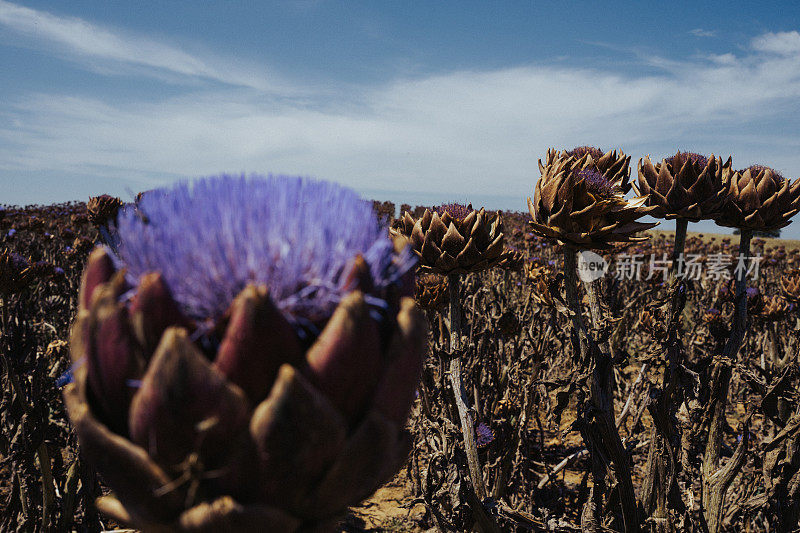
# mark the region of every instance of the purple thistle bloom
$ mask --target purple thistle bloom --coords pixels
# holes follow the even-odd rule
[[[16,234],[16,230],[12,228],[7,233],[7,237],[12,237]]]
[[[472,204],[466,205],[458,203],[450,203],[448,204],[444,204],[434,209],[441,215],[442,215],[446,212],[455,219],[460,220],[464,219],[473,211]]]
[[[13,268],[17,271],[21,271],[31,266],[29,261],[23,256],[13,251],[10,255]]]
[[[615,187],[602,173],[590,168],[586,168],[575,172],[577,180],[583,179],[585,182],[588,190],[603,197],[609,197],[613,195],[615,191]]]
[[[750,170],[752,175],[756,176],[754,175],[764,172],[768,170],[772,172],[773,175],[777,181],[782,183],[786,179],[781,173],[774,169],[765,165],[758,164],[754,164],[744,169],[740,172],[744,173],[746,170]]]
[[[221,317],[239,292],[248,284],[265,284],[278,307],[293,319],[315,321],[329,317],[347,290],[343,283],[354,258],[360,253],[369,266],[374,288],[367,297],[370,302],[380,308],[385,293],[413,264],[414,259],[409,252],[397,257],[390,239],[377,220],[369,202],[361,200],[355,192],[335,184],[296,177],[277,176],[244,178],[222,175],[166,188],[146,194],[138,204],[120,212],[117,227],[119,239],[119,259],[126,268],[129,282],[136,286],[143,273],[159,271],[186,315],[200,319]]]
[[[688,161],[690,161],[702,168],[708,164],[708,158],[704,155],[692,152],[680,152],[680,151],[673,156],[665,159],[674,169],[679,170]]]
[[[489,426],[482,422],[475,427],[476,437],[476,445],[481,448],[485,447],[489,444],[494,440],[494,436],[493,432]]]
[[[580,146],[567,151],[567,155],[573,156],[579,159],[588,153],[592,158],[595,162],[596,161],[601,158],[604,154],[603,150],[596,147],[588,146]]]

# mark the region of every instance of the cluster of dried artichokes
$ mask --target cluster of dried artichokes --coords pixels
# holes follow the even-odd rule
[[[733,170],[730,156],[725,162],[719,157],[707,157],[695,153],[679,152],[654,165],[647,156],[639,162],[638,191],[648,196],[648,204],[657,208],[653,216],[668,219],[681,218],[695,222],[699,220],[714,220],[718,225],[751,230],[764,230],[781,228],[789,224],[791,219],[800,209],[800,179],[793,183],[771,168],[759,164],[740,170]]]
[[[638,184],[629,183],[629,157],[615,151],[603,152],[595,148],[582,147],[569,151],[549,150],[544,163],[539,161],[541,179],[537,182],[533,199],[528,199],[532,230],[542,236],[583,249],[607,249],[612,243],[642,240],[636,234],[656,224],[635,221],[645,215],[666,219],[683,219],[687,221],[712,220],[723,226],[754,230],[783,228],[800,209],[800,180],[791,182],[769,167],[755,165],[742,170],[732,170],[732,158],[709,157],[689,152],[679,152],[654,164],[648,156],[638,162]],[[632,187],[636,196],[629,200],[623,197]]]

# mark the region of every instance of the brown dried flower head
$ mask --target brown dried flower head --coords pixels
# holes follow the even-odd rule
[[[444,309],[448,302],[448,292],[447,279],[435,274],[423,274],[416,277],[415,293],[414,296],[420,308],[429,311],[436,311]]]
[[[773,322],[783,320],[794,308],[794,304],[788,301],[780,295],[769,297],[765,297],[763,300],[763,305],[755,316],[758,319],[765,322]]]
[[[651,216],[668,219],[681,218],[696,222],[702,219],[712,219],[717,215],[728,195],[727,183],[731,175],[731,157],[724,164],[721,158],[710,157],[688,152],[678,152],[674,155],[654,165],[648,156],[638,162],[638,187],[640,194],[648,196],[647,205],[656,207]]]
[[[91,222],[97,226],[107,226],[115,221],[118,213],[124,203],[119,198],[105,194],[95,197],[91,197],[87,205],[88,216]]]
[[[449,274],[473,272],[492,267],[509,257],[504,251],[504,239],[502,222],[499,211],[490,217],[482,207],[479,211],[474,210],[471,205],[449,204],[432,210],[426,209],[421,217],[415,219],[407,210],[390,231],[395,238],[404,238],[410,241],[413,250],[419,258],[419,267],[421,271],[443,274]]]
[[[581,168],[593,168],[603,175],[609,182],[620,188],[623,194],[627,193],[631,189],[632,185],[629,181],[630,175],[629,168],[630,156],[626,156],[620,152],[618,155],[616,151],[609,151],[604,153],[601,149],[589,146],[581,146],[564,152],[564,155],[571,157],[578,161],[585,161]]]
[[[773,169],[759,165],[754,165],[743,170],[737,171],[732,175],[728,185],[729,189],[728,199],[722,207],[721,213],[715,219],[716,223],[725,226],[752,230],[775,229],[787,226],[793,217],[800,209],[800,179],[792,182]]]
[[[542,266],[538,266],[531,263],[526,263],[525,268],[525,276],[533,283],[533,289],[531,292],[531,298],[540,305],[550,307],[555,305],[552,295],[550,291],[550,286],[554,283],[554,279],[552,273],[549,268]]]
[[[654,208],[645,206],[646,197],[642,196],[627,201],[623,196],[631,187],[629,181],[629,157],[611,150],[596,161],[592,156],[592,151],[581,148],[574,156],[572,152],[558,152],[552,149],[548,151],[545,164],[539,161],[541,176],[536,185],[533,201],[528,197],[528,203],[533,231],[543,237],[554,239],[563,244],[570,244],[582,249],[608,249],[616,242],[646,241],[647,237],[636,237],[636,233],[653,227],[658,224],[635,222],[639,218],[650,213]]]
[[[7,250],[3,250],[0,254],[0,295],[4,298],[17,294],[27,288],[34,280],[34,273],[28,260],[16,253],[11,252]]]
[[[666,322],[664,319],[662,309],[655,307],[650,308],[646,307],[640,313],[637,326],[641,326],[647,333],[656,338],[662,338],[666,336]]]
[[[714,325],[721,324],[724,318],[720,310],[712,307],[705,310],[702,315],[702,321],[707,324]]]
[[[800,269],[794,269],[783,274],[781,278],[781,285],[783,296],[791,302],[800,303]]]

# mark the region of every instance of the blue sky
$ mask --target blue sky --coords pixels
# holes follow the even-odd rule
[[[660,159],[679,148],[733,157],[736,168],[758,162],[775,167],[789,177],[800,177],[800,5],[796,2],[567,2],[411,2],[347,1],[242,2],[0,1],[0,204],[27,204],[82,199],[105,192],[129,198],[130,194],[183,178],[227,172],[299,174],[334,180],[374,196],[473,200],[522,211],[538,176],[537,162],[550,146],[565,148],[586,144],[622,149],[636,160],[647,154]]]

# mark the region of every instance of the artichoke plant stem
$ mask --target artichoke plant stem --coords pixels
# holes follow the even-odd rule
[[[582,311],[577,289],[577,248],[568,245],[563,247],[565,283],[567,303],[572,313],[573,335],[577,335],[582,365],[591,369],[589,406],[584,415],[587,419],[581,433],[591,454],[594,487],[592,493],[594,511],[599,512],[603,509],[604,479],[606,470],[610,467],[603,458],[608,458],[613,465],[624,523],[624,531],[629,532],[639,531],[638,509],[632,481],[628,454],[620,438],[614,415],[611,381],[613,366],[610,354],[602,352],[592,339],[583,322]],[[595,283],[586,283],[591,312],[597,319],[601,319],[599,297]]]
[[[704,510],[710,533],[717,533],[721,527],[725,493],[742,465],[741,461],[734,461],[734,458],[744,457],[743,447],[747,446],[747,438],[742,439],[734,455],[722,469],[718,471],[722,440],[725,424],[725,413],[733,364],[746,332],[747,323],[746,266],[750,255],[750,242],[753,230],[741,229],[739,248],[739,257],[745,267],[736,269],[735,292],[735,309],[730,336],[723,350],[722,356],[716,363],[712,372],[712,378],[710,404],[711,419],[702,467],[703,481],[703,500]]]
[[[681,287],[675,283],[680,274],[679,269],[685,248],[688,220],[683,218],[677,218],[669,279],[669,286],[673,291],[670,300],[666,344],[666,364],[663,372],[661,386],[661,395],[656,403],[650,406],[651,412],[661,423],[653,424],[647,461],[641,495],[645,510],[652,514],[655,531],[666,531],[671,527],[667,510],[667,501],[669,493],[673,490],[678,467],[679,455],[675,453],[681,438],[676,434],[677,424],[672,423],[680,402],[680,396],[675,389],[679,384],[678,371],[682,362],[682,350],[678,333],[678,315],[683,311],[683,301]],[[664,434],[663,429],[669,434]]]
[[[466,403],[461,374],[461,338],[463,326],[463,311],[460,298],[460,292],[461,274],[448,274],[450,345],[449,378],[456,406],[458,411],[470,478],[475,498],[470,503],[478,525],[483,533],[500,533],[498,526],[486,512],[482,503],[487,495],[483,480],[482,471],[478,456],[475,440],[474,425],[469,409]]]
[[[580,302],[577,289],[577,262],[576,249],[570,246],[563,246],[564,264],[565,287],[567,303],[572,313],[572,333],[577,336],[579,344],[579,356],[584,363],[588,361],[589,351],[587,335],[582,321]]]
[[[677,277],[680,258],[684,251],[688,225],[688,220],[683,218],[677,218],[672,259],[670,274],[670,281],[674,281]]]

